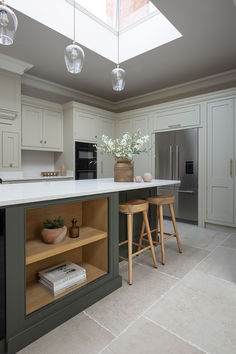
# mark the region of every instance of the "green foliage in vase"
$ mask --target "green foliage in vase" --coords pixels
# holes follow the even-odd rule
[[[55,229],[64,227],[65,223],[65,221],[60,217],[57,218],[53,220],[50,220],[48,219],[44,222],[43,223],[44,228],[49,229]]]
[[[117,159],[127,159],[132,160],[134,155],[138,155],[143,152],[147,152],[149,150],[144,146],[149,140],[149,135],[141,136],[141,130],[138,130],[135,134],[131,134],[127,132],[119,139],[113,139],[107,136],[103,135],[100,137],[101,143],[100,145],[98,142],[97,149],[104,153],[109,154]]]

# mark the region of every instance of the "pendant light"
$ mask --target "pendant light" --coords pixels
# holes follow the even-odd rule
[[[117,0],[117,21],[118,39],[118,61],[117,66],[116,68],[112,70],[111,74],[112,78],[112,87],[114,91],[121,91],[124,89],[125,85],[125,83],[126,73],[124,69],[120,68],[119,59],[119,43],[120,17],[120,0]]]
[[[0,44],[5,45],[12,45],[13,43],[18,24],[18,21],[16,16],[14,12],[6,5],[5,1],[0,1]]]
[[[83,67],[84,57],[84,52],[82,48],[76,44],[75,37],[75,0],[74,1],[74,37],[73,44],[68,45],[65,49],[64,54],[65,63],[68,71],[71,73],[76,74],[80,73]]]

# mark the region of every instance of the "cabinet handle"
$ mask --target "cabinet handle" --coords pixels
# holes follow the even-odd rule
[[[44,143],[45,144],[48,142],[45,140]]]
[[[180,128],[181,126],[181,124],[178,124],[174,125],[168,125],[169,128]]]
[[[41,145],[43,142],[43,140],[40,140]]]
[[[233,161],[234,160],[230,159],[230,177],[232,177],[232,171],[233,165]]]
[[[9,167],[13,168],[11,167],[13,167],[13,163],[9,163]]]

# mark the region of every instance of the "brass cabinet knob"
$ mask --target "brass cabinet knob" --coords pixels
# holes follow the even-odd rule
[[[11,167],[13,167],[13,163],[9,163],[9,167],[13,168]]]
[[[45,144],[48,142],[45,140],[44,143]]]
[[[43,140],[40,140],[41,145],[43,142]]]

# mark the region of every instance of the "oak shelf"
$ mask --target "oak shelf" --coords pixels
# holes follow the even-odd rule
[[[26,299],[26,314],[28,314],[64,296],[77,289],[108,273],[100,269],[95,266],[85,262],[78,264],[86,269],[87,280],[79,285],[76,285],[72,288],[54,297],[36,281],[32,282],[27,286]]]
[[[80,226],[80,238],[70,238],[67,236],[65,240],[58,244],[48,244],[44,243],[41,239],[31,239],[26,242],[26,265],[28,265],[59,254],[78,248],[103,239],[107,238],[107,232],[90,227],[86,226]]]

